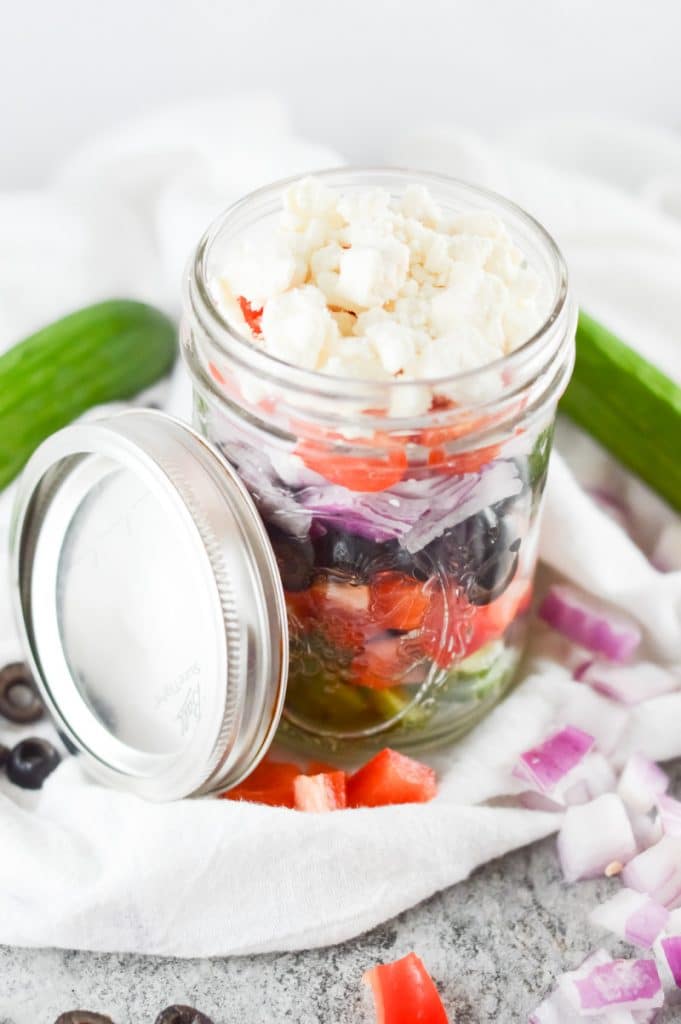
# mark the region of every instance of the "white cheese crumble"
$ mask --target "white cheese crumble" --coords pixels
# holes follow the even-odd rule
[[[260,242],[247,238],[233,247],[210,286],[225,317],[267,352],[288,363],[326,374],[345,377],[418,382],[478,369],[513,351],[533,334],[543,323],[542,280],[513,241],[503,221],[490,211],[443,213],[426,188],[413,184],[398,198],[381,189],[341,193],[311,176],[289,187],[284,195],[283,208],[277,224]],[[432,390],[416,385],[396,394],[393,412],[400,415],[420,414],[430,406]],[[242,299],[250,313],[246,322]]]

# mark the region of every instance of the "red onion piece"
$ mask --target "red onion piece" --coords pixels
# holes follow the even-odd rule
[[[612,661],[627,662],[641,643],[641,631],[633,621],[599,604],[591,598],[587,598],[569,585],[552,585],[539,609],[538,615],[551,626],[579,645]]]
[[[573,979],[572,999],[574,1005],[584,1016],[591,1017],[609,1009],[617,1007],[628,1010],[644,1010],[660,1007],[664,1000],[663,989],[655,961],[650,959],[638,960],[615,960],[610,963],[595,966],[586,977]]]
[[[660,841],[629,861],[622,874],[622,880],[625,885],[640,892],[648,893],[655,901],[671,909],[681,905],[681,838],[666,836]]]
[[[660,947],[665,958],[675,984],[677,988],[681,988],[681,936],[677,935],[662,938],[660,942]]]
[[[616,935],[622,940],[647,949],[651,948],[656,939],[666,926],[670,916],[668,910],[651,899],[647,894],[624,888],[617,893],[610,899],[596,907],[589,916],[590,921],[597,926],[602,927]]]
[[[584,662],[574,673],[576,679],[586,683],[598,692],[623,704],[631,706],[677,690],[681,683],[672,673],[655,664],[647,662],[620,666],[597,660]]]
[[[652,809],[655,805],[657,798],[666,791],[669,785],[669,777],[656,763],[639,753],[635,753],[628,758],[619,780],[617,791],[630,811],[635,814],[642,814]]]
[[[571,770],[581,761],[594,745],[594,737],[572,726],[567,726],[550,736],[540,744],[522,753],[513,774],[528,781],[540,792],[550,794]]]
[[[657,805],[662,826],[663,832],[667,835],[677,837],[681,837],[681,802],[663,793],[657,797]]]
[[[579,879],[596,877],[604,872],[606,867],[613,862],[627,863],[636,853],[636,843],[624,804],[616,794],[606,793],[587,804],[568,807],[558,838],[558,852],[564,876],[569,883]]]

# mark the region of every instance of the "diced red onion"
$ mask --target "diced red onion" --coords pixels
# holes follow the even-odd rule
[[[655,805],[658,796],[664,793],[669,785],[669,777],[656,763],[639,753],[635,753],[630,756],[625,764],[618,784],[617,791],[630,811],[635,814],[642,814],[652,809]]]
[[[659,842],[663,835],[663,830],[659,815],[653,818],[650,814],[630,814],[630,819],[638,850],[640,852]]]
[[[663,831],[667,835],[677,837],[681,837],[681,802],[665,794],[660,794],[657,799],[657,804]]]
[[[560,812],[567,806],[587,803],[604,793],[614,791],[616,787],[616,775],[609,761],[599,752],[592,751],[584,756],[582,760],[571,770],[562,779],[554,788],[550,796],[535,789],[526,791],[520,794],[520,802],[526,809]],[[517,769],[513,774],[520,778],[521,772]]]
[[[586,683],[598,692],[625,705],[634,705],[679,689],[680,683],[672,673],[655,664],[647,662],[618,666],[602,661],[595,660],[585,662],[575,670],[575,679]]]
[[[579,968],[560,977],[556,988],[529,1017],[529,1024],[579,1024],[585,1019],[581,1013],[574,1008],[566,990],[575,978],[586,977],[595,966],[612,962],[612,958],[602,949],[591,954]],[[608,1013],[589,1018],[592,1024],[636,1024],[634,1017],[626,1011],[612,1011]]]
[[[636,843],[624,804],[616,794],[606,793],[587,804],[569,807],[558,836],[558,852],[564,876],[569,883],[579,879],[595,877],[603,873],[606,867],[613,862],[625,863],[636,854]]]
[[[621,741],[630,720],[630,714],[625,707],[602,696],[588,687],[575,686],[569,689],[569,697],[562,705],[559,710],[561,720],[567,721],[595,737],[598,751],[614,762],[621,747]]]
[[[641,959],[639,960],[615,960],[610,963],[595,966],[586,977],[573,979],[570,992],[574,1007],[587,1017],[592,1017],[612,1008],[619,1008],[629,1010],[644,1010],[660,1007],[664,1000],[663,988],[654,959]]]
[[[647,949],[651,947],[660,933],[666,926],[669,919],[669,911],[651,899],[647,894],[624,888],[607,901],[594,908],[590,915],[591,922],[611,932],[624,941]]]
[[[648,893],[655,901],[671,909],[681,905],[681,838],[666,836],[657,843],[630,860],[622,874],[622,880],[625,885],[640,892]]]
[[[681,988],[681,935],[675,935],[662,938],[659,944],[675,984],[677,988]]]
[[[513,774],[517,777],[526,779],[540,792],[550,794],[556,786],[584,757],[594,745],[594,737],[572,726],[567,726],[550,736],[540,744],[522,753]]]
[[[567,585],[555,585],[550,588],[539,609],[538,615],[551,626],[581,646],[616,662],[627,662],[638,647],[641,639],[640,629],[633,621],[606,608]]]

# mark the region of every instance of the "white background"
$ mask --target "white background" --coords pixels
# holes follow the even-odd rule
[[[351,158],[379,158],[388,151],[390,138],[421,119],[445,121],[487,131],[526,114],[598,112],[681,126],[681,3],[677,0],[327,0],[7,0],[0,1],[0,186],[32,184],[45,180],[56,161],[88,137],[132,115],[181,99],[260,88],[272,89],[286,100],[298,132],[335,146]],[[229,123],[215,127],[228,135]]]

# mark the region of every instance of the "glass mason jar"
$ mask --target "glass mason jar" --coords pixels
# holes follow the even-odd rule
[[[183,352],[193,381],[195,426],[231,461],[256,502],[274,548],[286,596],[290,643],[288,686],[280,738],[289,744],[330,749],[385,746],[412,749],[455,739],[471,728],[510,689],[523,648],[532,594],[541,507],[557,403],[570,377],[574,355],[575,310],[568,294],[566,269],[561,254],[545,229],[515,205],[491,193],[438,176],[390,170],[341,169],[320,175],[326,183],[347,192],[379,187],[398,195],[415,180],[425,185],[445,212],[489,210],[501,216],[513,239],[545,283],[545,319],[540,329],[513,353],[483,368],[425,382],[342,379],[290,365],[270,356],[223,318],[210,287],[227,251],[247,234],[254,237],[276,221],[288,181],[254,192],[224,213],[202,238],[189,270],[182,332]]]

